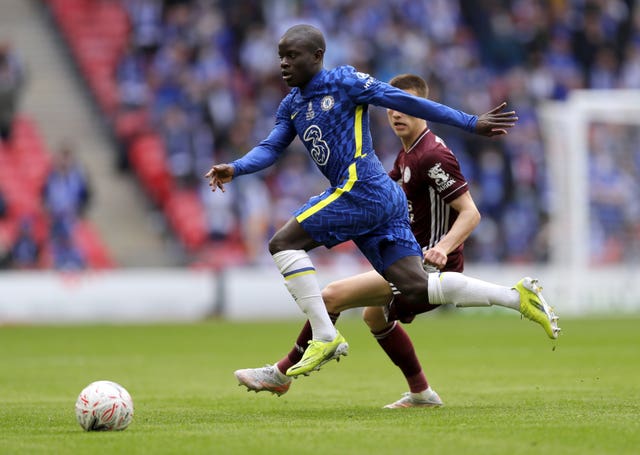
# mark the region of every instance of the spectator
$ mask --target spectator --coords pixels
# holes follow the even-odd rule
[[[238,228],[238,217],[236,212],[237,206],[237,200],[236,189],[229,188],[226,194],[215,194],[209,197],[210,188],[204,179],[199,188],[199,195],[202,200],[203,204],[206,227],[209,238],[214,241],[224,241],[229,239]]]
[[[11,139],[14,119],[18,109],[19,101],[25,81],[25,72],[22,64],[18,57],[7,42],[0,42],[0,145],[5,144]]]
[[[619,262],[624,253],[625,245],[631,246],[633,242],[631,238],[627,238],[627,231],[633,224],[630,219],[630,211],[634,206],[637,189],[636,183],[637,177],[633,175],[633,166],[623,166],[615,152],[616,142],[623,144],[626,137],[623,130],[612,130],[612,126],[604,124],[594,124],[591,128],[589,181],[590,185],[590,201],[592,240],[591,258],[594,264],[600,265],[608,263]]]
[[[66,271],[81,270],[86,268],[86,261],[81,251],[75,243],[73,234],[74,220],[67,217],[56,217],[52,222],[49,240],[49,244],[51,259],[51,265],[55,270]]]
[[[162,2],[157,0],[128,0],[122,3],[127,10],[130,19],[131,27],[131,40],[136,49],[139,49],[147,55],[153,54],[157,49],[160,43],[162,32],[161,22],[162,10]]]
[[[36,238],[33,227],[33,221],[29,218],[23,218],[20,223],[18,234],[11,250],[11,264],[12,268],[23,270],[36,269],[39,267],[39,263],[41,248],[39,243]]]
[[[176,104],[166,108],[162,121],[162,135],[165,144],[169,171],[178,184],[184,187],[194,187],[210,164],[213,158],[212,152],[214,141],[210,130],[205,123],[201,122],[197,115],[190,117],[188,111]]]
[[[11,265],[11,260],[12,250],[10,238],[6,230],[0,228],[0,270],[8,269]]]
[[[76,217],[83,217],[88,209],[91,197],[91,190],[88,176],[76,157],[74,149],[69,143],[64,143],[55,158],[53,167],[45,183],[43,191],[43,198],[44,204],[49,213],[53,217],[69,216]]]
[[[126,51],[122,57],[116,70],[116,79],[119,90],[119,100],[120,106],[123,111],[129,111],[147,107],[150,99],[150,88],[146,78],[146,72],[147,62],[143,53],[130,44]]]
[[[626,60],[622,63],[621,74],[621,88],[634,89],[640,89],[640,42],[629,44],[626,50]]]
[[[6,217],[8,212],[8,206],[7,201],[1,189],[0,190],[0,219],[2,219]]]
[[[264,245],[264,239],[270,237],[273,233],[270,195],[267,187],[265,183],[260,177],[253,175],[243,182],[243,186],[240,190],[241,196],[241,201],[238,207],[241,207],[240,220],[240,226],[246,250],[247,260],[249,264],[271,264],[272,259]]]

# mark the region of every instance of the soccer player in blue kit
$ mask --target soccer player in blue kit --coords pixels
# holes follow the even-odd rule
[[[418,314],[449,304],[459,307],[483,307],[498,306],[515,310],[528,319],[540,324],[550,338],[556,339],[560,331],[554,311],[544,300],[538,280],[528,277],[522,279],[514,286],[502,286],[463,275],[464,264],[463,243],[479,223],[481,216],[471,196],[468,183],[454,154],[441,139],[431,131],[426,121],[391,109],[387,109],[388,123],[403,144],[388,175],[401,186],[408,199],[410,225],[418,243],[423,247],[425,268],[429,273],[429,301],[419,305],[404,302],[402,294],[394,296],[392,286],[374,270],[332,282],[323,289],[322,296],[330,316],[335,323],[341,312],[351,308],[364,307],[363,318],[377,342],[404,376],[409,389],[400,399],[385,406],[385,408],[431,407],[444,405],[441,398],[431,387],[423,370],[410,337],[399,322],[408,323]],[[273,365],[235,370],[234,374],[239,384],[254,392],[268,391],[280,396],[288,392],[293,380],[285,374],[288,368],[300,361],[311,337],[311,327],[307,320],[300,331],[292,349]],[[411,74],[404,74],[393,77],[389,84],[426,99],[429,87],[421,77]]]
[[[294,213],[293,217],[275,233],[269,242],[269,250],[285,281],[285,285],[309,321],[312,329],[312,338],[301,360],[287,370],[286,374],[293,377],[319,369],[325,363],[347,353],[348,345],[345,339],[335,328],[325,308],[315,270],[307,252],[323,244],[327,249],[352,239],[377,272],[394,285],[407,302],[421,305],[428,301],[428,276],[423,267],[422,251],[410,228],[405,194],[397,184],[390,179],[374,151],[369,130],[368,104],[396,110],[430,121],[448,124],[489,137],[503,134],[518,121],[514,111],[504,112],[505,103],[480,116],[474,116],[410,94],[345,65],[329,70],[323,68],[325,41],[321,31],[311,25],[296,25],[287,30],[278,45],[282,78],[292,89],[280,104],[276,114],[276,124],[269,136],[241,158],[230,163],[214,165],[206,175],[213,191],[221,189],[235,177],[261,170],[273,164],[298,134],[319,169],[332,185],[321,194],[313,197]]]

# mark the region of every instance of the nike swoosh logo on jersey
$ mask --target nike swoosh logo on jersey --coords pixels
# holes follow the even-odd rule
[[[290,119],[292,120],[298,115],[299,111],[294,112],[296,113],[291,114]]]

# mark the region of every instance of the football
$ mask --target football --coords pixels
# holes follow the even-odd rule
[[[91,383],[80,392],[75,405],[76,416],[79,424],[85,431],[118,431],[126,429],[132,421],[134,410],[132,398],[126,389],[113,381],[99,380]]]

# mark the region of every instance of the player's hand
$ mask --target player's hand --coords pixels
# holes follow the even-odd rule
[[[502,112],[508,103],[504,102],[498,106],[487,112],[478,116],[478,118],[475,129],[475,133],[481,135],[488,137],[503,135],[507,135],[507,129],[513,127],[518,119],[514,111]]]
[[[219,164],[214,166],[205,174],[205,178],[209,178],[209,186],[211,187],[212,191],[216,191],[216,188],[218,188],[225,193],[224,184],[228,183],[232,180],[234,173],[234,167],[228,164]]]
[[[423,251],[423,255],[425,264],[430,265],[440,270],[444,268],[447,262],[448,257],[445,251],[442,251],[437,245],[432,248]]]

